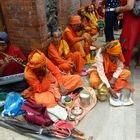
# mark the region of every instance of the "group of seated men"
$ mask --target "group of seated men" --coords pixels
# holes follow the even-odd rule
[[[80,16],[75,15],[70,17],[69,24],[66,28],[63,33],[59,30],[53,32],[52,40],[48,48],[48,57],[42,52],[36,49],[31,52],[28,57],[27,63],[25,68],[18,63],[14,61],[11,57],[12,56],[19,62],[23,63],[26,59],[25,57],[19,48],[9,44],[7,34],[2,32],[0,34],[0,75],[1,77],[18,73],[24,72],[25,81],[21,81],[21,85],[16,83],[16,87],[14,84],[10,84],[10,90],[22,92],[22,94],[25,98],[27,97],[32,99],[36,101],[36,103],[44,105],[48,108],[53,107],[57,104],[60,99],[62,95],[65,95],[78,88],[84,86],[80,75],[84,75],[87,71],[89,75],[89,82],[91,86],[96,90],[101,83],[105,83],[110,93],[113,98],[118,98],[116,93],[123,88],[127,88],[131,91],[133,91],[127,80],[131,75],[130,71],[124,68],[123,62],[125,61],[122,52],[121,46],[118,40],[115,40],[106,44],[106,48],[99,48],[93,43],[93,40],[90,34],[86,31],[80,35],[78,33],[81,29],[81,24],[82,22]],[[91,67],[89,70],[85,71],[84,66],[86,62],[90,60],[89,56],[90,54],[90,45],[98,48],[98,49],[95,59],[95,63]],[[7,86],[1,86],[0,90],[7,89]],[[8,54],[6,55],[2,54]]]

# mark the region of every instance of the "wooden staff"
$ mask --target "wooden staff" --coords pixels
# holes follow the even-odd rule
[[[18,58],[15,58],[12,56],[5,53],[1,51],[0,52],[0,53],[6,57],[11,59],[19,64],[23,67],[27,66],[18,60],[16,59]]]

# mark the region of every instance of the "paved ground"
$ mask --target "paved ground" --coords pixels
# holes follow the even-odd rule
[[[137,93],[140,93],[140,89],[139,85],[140,81],[140,67],[137,67],[135,70],[133,66],[131,69],[132,73],[132,78],[129,80],[135,89],[136,89],[134,95],[135,104],[133,106],[123,107],[114,107],[110,106],[108,102],[98,102],[95,108],[87,114],[87,116],[81,121],[77,127],[79,129],[84,132],[86,136],[93,136],[95,140],[140,140],[140,109],[139,104],[140,106],[139,98],[140,100],[140,95]],[[28,136],[26,136],[22,135],[8,129],[1,127],[0,128],[0,140],[33,140],[35,139]],[[98,37],[97,42],[99,45],[104,43],[104,38],[99,38]],[[41,136],[37,137],[40,139],[49,140],[58,140],[54,138],[50,139],[52,138],[40,137]],[[86,84],[88,84],[87,77],[85,77],[84,80]]]

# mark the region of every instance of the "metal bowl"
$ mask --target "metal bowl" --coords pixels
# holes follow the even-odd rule
[[[76,116],[80,115],[84,112],[83,111],[82,107],[78,106],[74,106],[71,111],[72,114]]]

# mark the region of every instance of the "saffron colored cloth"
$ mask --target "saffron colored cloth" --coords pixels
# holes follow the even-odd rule
[[[110,42],[110,44],[114,44],[115,42],[115,46],[111,48],[108,48],[106,49],[107,53],[114,55],[119,55],[119,58],[121,62],[125,62],[125,61],[122,51],[121,45],[119,41],[120,40],[114,40]]]
[[[123,61],[122,63],[119,59],[118,62],[114,63],[109,59],[109,54],[105,52],[102,55],[101,50],[100,48],[95,58],[95,63],[89,71],[90,75],[90,77],[89,81],[91,86],[96,89],[102,82],[106,84],[109,89],[111,87],[109,82],[112,78],[113,77],[117,79],[115,85],[114,89],[119,90],[123,87],[130,87],[128,88],[132,89],[127,81],[127,79],[131,76],[131,72],[128,70],[124,69]]]
[[[23,69],[21,65],[20,65],[16,62],[13,61],[7,65],[4,70],[2,74],[2,76],[6,76],[19,73],[23,72]],[[5,53],[8,55],[13,56],[13,57],[22,59],[24,62],[26,59],[26,58],[22,52],[18,47],[14,46],[8,46],[8,48]],[[0,56],[0,61],[3,61],[5,57],[5,55],[4,57],[1,53]]]
[[[92,25],[89,20],[90,19],[85,18],[87,17],[82,17],[81,19],[82,23],[85,27],[85,31],[89,33],[90,33],[91,37],[92,36],[96,35],[98,31],[96,26]]]
[[[88,33],[85,33],[81,36],[86,36],[87,39],[88,37],[88,42],[87,42],[83,40],[81,42],[81,37],[79,37],[77,33],[74,31],[73,30],[69,25],[64,31],[63,36],[64,40],[68,43],[69,46],[71,51],[73,52],[78,51],[80,52],[82,57],[85,57],[89,52],[89,47],[92,45],[93,41],[91,37]]]
[[[130,62],[132,57],[134,47],[135,47],[140,39],[140,16],[133,16],[132,11],[126,11],[128,12],[123,12],[123,23],[122,32],[120,40],[121,41],[121,45],[124,50],[125,65],[129,67],[130,66]],[[122,5],[126,5],[127,4],[127,0],[121,0],[122,4]]]
[[[84,66],[85,62],[85,61],[82,57],[80,53],[81,52],[76,52],[72,53],[70,52],[69,47],[66,41],[61,39],[59,48],[56,47],[53,43],[53,41],[48,48],[48,55],[50,59],[54,64],[58,66],[60,70],[66,72],[66,73],[70,71],[74,71],[72,72],[76,74],[80,74],[80,73]],[[74,63],[75,67],[74,69],[73,67],[70,63],[70,62]]]
[[[82,81],[79,75],[69,75],[71,76],[63,75],[60,72],[60,71],[57,66],[55,66],[47,57],[46,59],[47,75],[42,78],[42,80],[39,80],[33,71],[32,68],[31,69],[27,63],[27,67],[26,65],[24,73],[25,74],[25,78],[27,81],[30,87],[23,92],[22,94],[26,97],[32,98],[33,99],[39,104],[41,104],[49,108],[54,107],[57,103],[61,96],[61,94],[59,90],[59,86],[60,84],[62,85],[70,92],[74,90],[79,87],[82,87]]]

